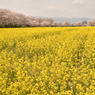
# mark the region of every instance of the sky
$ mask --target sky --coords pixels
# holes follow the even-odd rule
[[[19,13],[21,13],[27,16],[35,16],[50,17],[64,17],[71,18],[75,17],[79,18],[83,17],[95,19],[95,0],[0,0],[0,8],[6,9]]]

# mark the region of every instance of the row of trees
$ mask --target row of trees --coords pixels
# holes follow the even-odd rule
[[[63,22],[65,23],[58,23],[51,19],[48,19],[44,18],[46,19],[39,18],[29,17],[22,15],[24,14],[17,13],[4,9],[0,9],[0,27],[40,27],[44,26],[42,27],[49,26],[95,26],[95,21],[85,21],[81,22],[71,23],[68,21]]]
[[[58,24],[58,23],[51,19],[47,19],[37,18],[25,16],[23,14],[12,12],[8,10],[4,9],[0,9],[0,27],[30,27],[45,26],[57,26]]]
[[[60,25],[63,26],[95,26],[95,20],[94,20],[82,21],[84,22],[80,21],[75,23],[70,23],[70,22],[66,20],[65,22]]]

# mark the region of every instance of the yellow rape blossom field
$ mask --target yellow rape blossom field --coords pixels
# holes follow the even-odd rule
[[[1,28],[0,31],[0,95],[95,95],[95,27],[37,27],[33,28],[5,28],[7,29]]]

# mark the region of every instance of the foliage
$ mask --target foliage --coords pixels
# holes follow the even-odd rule
[[[31,16],[26,16],[22,14],[13,12],[6,9],[0,9],[0,28],[8,28],[12,27],[10,28],[16,27],[14,28],[19,27],[17,28],[22,27],[37,27],[44,26],[42,27],[49,26],[55,26],[59,24],[51,19],[49,19],[43,18],[45,19],[41,18],[35,18]]]

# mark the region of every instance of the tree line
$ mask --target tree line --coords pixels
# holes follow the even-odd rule
[[[9,10],[5,9],[0,9],[0,28],[6,28],[21,27],[59,27],[74,26],[95,26],[95,21],[91,20],[87,21],[80,22],[82,21],[74,23],[70,23],[70,22],[66,20],[65,22],[61,23],[59,23],[51,19],[45,18],[35,18],[31,16],[26,16],[22,14],[13,12]]]

